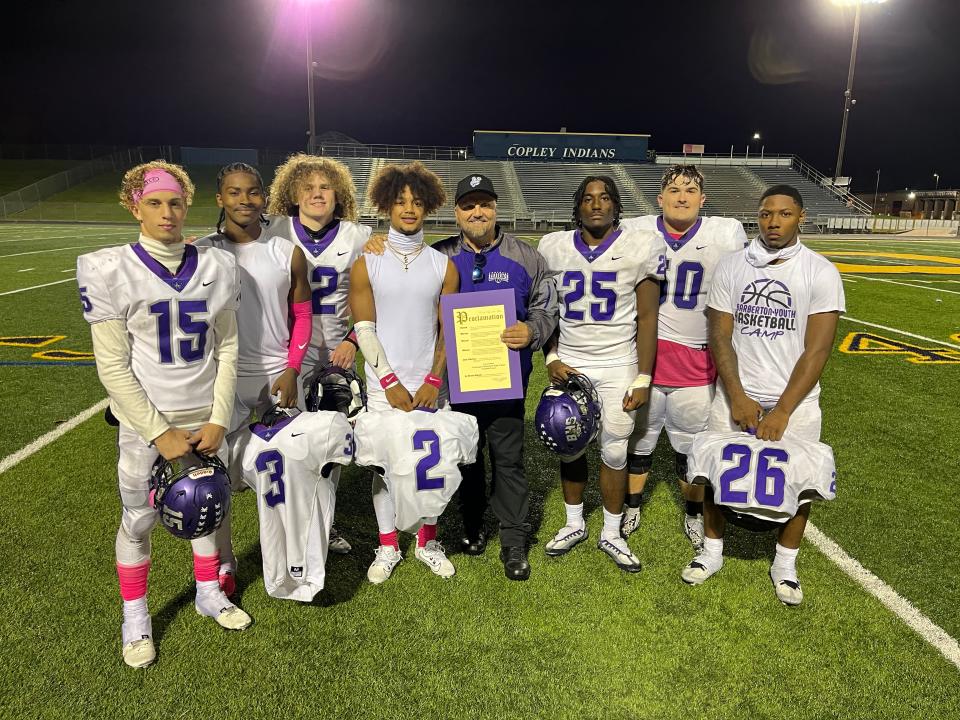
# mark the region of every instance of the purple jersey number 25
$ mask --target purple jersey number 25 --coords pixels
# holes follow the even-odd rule
[[[591,276],[590,289],[593,298],[600,302],[590,303],[590,313],[593,320],[599,322],[609,321],[613,318],[617,299],[616,291],[610,287],[605,287],[606,283],[616,283],[617,277],[617,271],[594,271]],[[565,309],[563,314],[564,318],[573,321],[584,321],[585,312],[570,307],[584,297],[585,292],[586,278],[584,273],[580,271],[568,271],[563,274],[562,287],[571,287],[570,291],[564,294],[563,301]]]

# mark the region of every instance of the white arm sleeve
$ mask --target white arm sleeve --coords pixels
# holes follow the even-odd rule
[[[214,329],[215,343],[213,352],[217,365],[217,374],[214,382],[212,411],[209,422],[229,430],[236,389],[238,352],[238,336],[236,311],[232,309],[225,309],[218,314],[214,321]]]
[[[151,442],[168,430],[170,426],[158,410],[150,401],[132,371],[130,363],[131,349],[124,322],[118,319],[107,319],[91,325],[92,340],[99,379],[110,397],[113,412],[120,422],[136,431],[147,443]]]
[[[394,372],[389,364],[384,350],[376,334],[376,324],[372,321],[360,321],[355,323],[354,330],[357,336],[358,345],[366,360],[371,365],[379,380]]]

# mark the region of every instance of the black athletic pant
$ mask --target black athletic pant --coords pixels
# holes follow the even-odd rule
[[[474,538],[482,527],[483,517],[487,504],[483,450],[486,444],[492,468],[492,477],[489,503],[500,524],[500,539],[503,546],[526,545],[529,528],[527,518],[529,506],[528,485],[523,463],[524,405],[523,399],[497,402],[453,405],[452,409],[472,415],[477,418],[479,430],[477,462],[462,468],[463,479],[458,492],[461,512],[467,535]]]

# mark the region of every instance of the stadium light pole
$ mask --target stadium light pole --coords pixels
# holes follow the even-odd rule
[[[315,150],[315,103],[313,78],[315,65],[312,55],[311,26],[310,10],[315,0],[299,0],[303,7],[304,15],[303,15],[306,37],[307,81],[308,113],[308,142],[307,147],[308,153],[313,154]]]
[[[842,6],[855,5],[855,14],[853,35],[846,87],[844,94],[844,107],[838,153],[834,173],[834,187],[836,183],[837,177],[841,176],[848,122],[851,108],[856,104],[856,100],[852,97],[853,84],[862,8],[862,4],[879,4],[887,0],[832,0],[834,4]]]
[[[933,176],[935,180],[935,191],[938,191],[940,175],[937,173],[933,173]]]

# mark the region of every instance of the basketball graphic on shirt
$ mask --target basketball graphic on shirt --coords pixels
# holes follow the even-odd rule
[[[786,285],[778,280],[763,278],[752,282],[741,292],[740,303],[757,306],[791,308],[793,304],[792,296]]]

